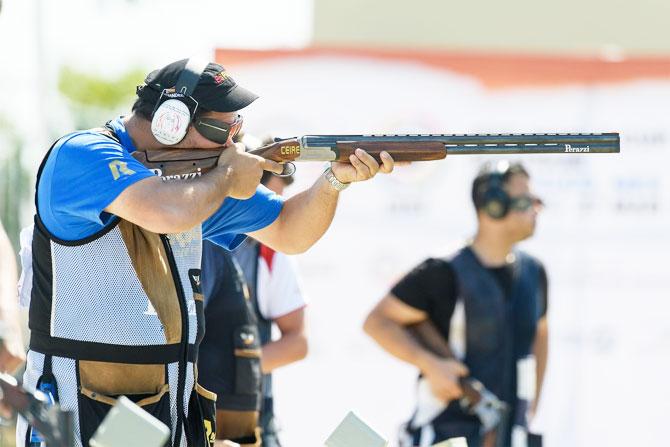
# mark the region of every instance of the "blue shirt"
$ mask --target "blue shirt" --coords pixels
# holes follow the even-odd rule
[[[136,150],[120,118],[109,122],[119,139],[120,144],[95,131],[80,131],[65,136],[55,144],[44,166],[38,185],[38,213],[47,230],[56,238],[67,241],[81,240],[98,232],[114,222],[114,216],[103,211],[121,192],[134,183],[155,174],[132,157],[131,153]],[[244,240],[245,233],[261,229],[272,223],[281,211],[283,199],[263,186],[259,186],[254,196],[246,200],[226,198],[219,209],[202,224],[203,237],[229,249],[234,248]]]

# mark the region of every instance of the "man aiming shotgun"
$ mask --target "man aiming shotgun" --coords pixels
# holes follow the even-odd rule
[[[395,163],[387,153],[381,154],[381,164],[363,150],[357,150],[343,163],[332,163],[309,189],[287,200],[258,185],[263,171],[282,172],[279,163],[245,152],[243,145],[231,142],[243,123],[239,111],[253,102],[258,96],[238,85],[221,65],[181,59],[149,74],[138,91],[131,115],[114,119],[102,128],[76,132],[60,138],[45,156],[37,176],[35,224],[32,241],[32,288],[29,321],[31,333],[24,384],[28,390],[47,390],[65,411],[73,411],[75,446],[85,446],[119,395],[126,395],[171,428],[171,445],[208,446],[215,442],[215,396],[197,384],[196,360],[203,333],[203,298],[200,285],[201,242],[204,238],[232,250],[249,235],[276,250],[289,253],[304,252],[324,234],[333,219],[340,192],[350,183],[367,180],[379,173],[391,172]],[[184,181],[165,182],[130,154],[153,150],[198,152],[213,149],[220,154],[208,174]],[[17,422],[17,445],[41,441],[24,418]],[[355,246],[337,256],[356,252]]]

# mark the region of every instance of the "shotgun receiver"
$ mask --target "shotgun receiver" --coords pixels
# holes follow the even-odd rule
[[[379,162],[382,150],[388,152],[395,161],[426,161],[443,159],[449,154],[527,154],[620,153],[620,138],[618,133],[551,133],[547,134],[440,134],[390,135],[309,135],[287,139],[278,139],[274,142],[249,152],[280,163],[290,164],[297,161],[332,161],[347,162],[356,148],[364,149]],[[146,166],[156,170],[159,175],[183,177],[196,176],[215,166],[222,149],[218,150],[162,149],[136,152],[132,154]]]

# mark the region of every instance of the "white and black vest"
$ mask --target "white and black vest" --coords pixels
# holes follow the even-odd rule
[[[234,252],[235,257],[239,262],[245,277],[249,285],[250,296],[255,312],[257,329],[260,337],[260,345],[263,346],[272,342],[272,328],[273,322],[265,318],[260,310],[258,299],[258,274],[260,251],[260,243],[251,239],[249,239]],[[260,416],[260,425],[265,434],[272,433],[276,433],[277,429],[275,425],[273,383],[272,373],[267,373],[262,375],[261,389],[262,401]]]
[[[51,235],[37,213],[32,245],[33,257],[33,285],[29,312],[30,344],[23,384],[29,389],[37,389],[42,379],[55,381],[57,401],[63,408],[74,412],[74,433],[77,446],[88,446],[89,440],[119,395],[125,395],[172,429],[172,446],[206,446],[213,442],[215,426],[214,407],[216,396],[197,385],[196,361],[199,343],[204,333],[203,318],[203,299],[200,289],[201,227],[183,233],[162,235],[149,232],[132,223],[118,218],[98,233],[79,241],[63,241]],[[31,428],[20,418],[17,428],[17,445],[27,445]],[[38,173],[38,185],[43,165]]]

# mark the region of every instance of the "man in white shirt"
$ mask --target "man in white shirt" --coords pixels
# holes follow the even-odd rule
[[[308,345],[305,327],[305,309],[307,302],[301,291],[295,261],[283,253],[276,252],[254,240],[249,239],[233,254],[241,266],[249,287],[251,300],[255,308],[262,347],[261,368],[263,374],[262,383],[262,401],[260,419],[263,446],[276,447],[281,446],[277,434],[278,428],[274,417],[272,383],[272,371],[278,368],[303,359],[307,355]],[[261,178],[261,183],[277,194],[282,194],[285,187],[292,183],[292,177],[282,178],[269,173]],[[277,340],[272,339],[272,325],[277,327],[281,335]]]
[[[205,297],[205,335],[200,345],[199,368],[199,382],[217,394],[217,438],[233,440],[244,446],[256,446],[262,440],[262,446],[280,447],[274,415],[271,371],[304,358],[307,352],[307,339],[305,331],[305,313],[306,301],[301,291],[294,261],[285,254],[276,252],[250,238],[232,253],[214,244],[204,242],[203,247],[202,270],[202,290]],[[277,194],[281,194],[285,186],[292,182],[292,178],[282,178],[269,174],[263,176],[261,182]],[[282,337],[272,339],[273,326],[277,327]]]

